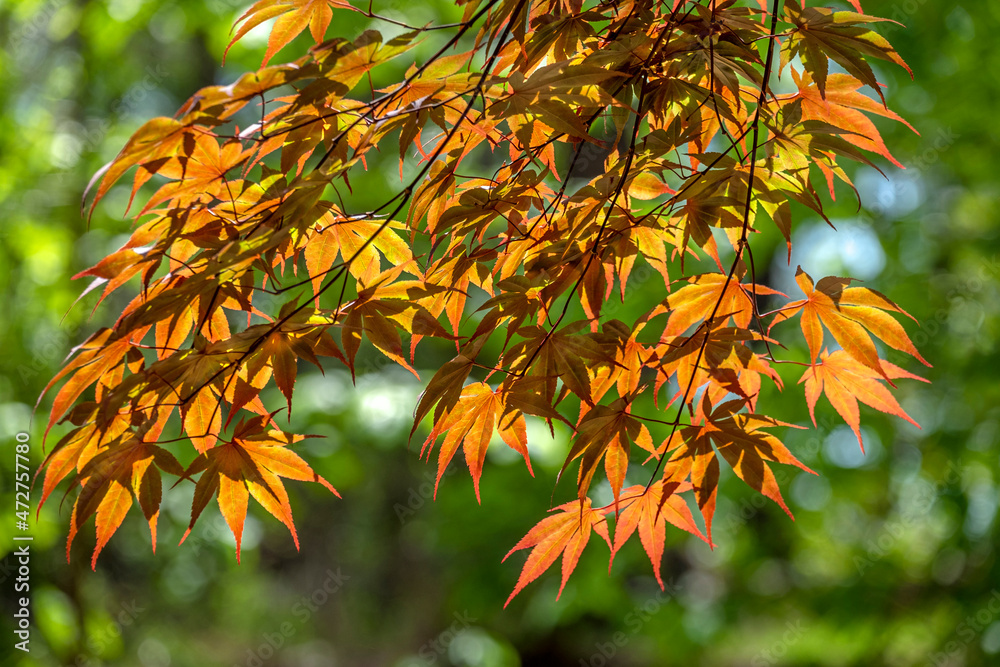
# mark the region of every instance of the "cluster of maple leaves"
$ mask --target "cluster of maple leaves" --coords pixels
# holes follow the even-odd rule
[[[823,393],[860,438],[858,402],[907,418],[886,386],[911,374],[881,358],[872,337],[925,363],[894,316],[904,312],[882,294],[833,276],[816,281],[799,268],[800,300],[757,283],[749,239],[765,225],[775,224],[790,246],[791,204],[801,204],[825,218],[815,178],[833,195],[837,179],[851,185],[840,158],[869,162],[864,151],[895,162],[869,116],[901,119],[886,108],[869,59],[905,64],[853,0],[854,12],[769,0],[457,0],[464,13],[458,24],[417,28],[384,18],[400,35],[388,40],[370,29],[352,41],[325,37],[336,11],[378,16],[341,0],[260,0],[240,18],[234,42],[267,19],[274,19],[263,67],[231,84],[200,89],[172,118],[154,118],[139,129],[116,158],[95,177],[93,207],[128,170],[136,168],[131,198],[145,197],[128,243],[85,272],[102,299],[126,285],[137,292],[118,319],[83,342],[49,387],[59,383],[48,426],[68,420],[72,427],[45,459],[43,500],[70,474],[76,490],[66,551],[83,524],[94,514],[97,539],[93,562],[136,500],[155,539],[163,473],[196,482],[191,526],[214,496],[239,545],[250,495],[287,526],[298,543],[283,479],[318,481],[335,493],[290,447],[306,436],[282,432],[259,394],[273,380],[291,408],[298,363],[328,358],[352,371],[363,341],[415,375],[416,346],[425,336],[450,341],[456,355],[433,374],[415,409],[413,429],[431,420],[421,455],[438,455],[438,480],[461,447],[477,494],[487,448],[496,435],[529,462],[525,415],[567,423],[575,433],[562,471],[576,467],[576,497],[532,528],[512,550],[531,549],[511,598],[561,557],[563,585],[594,532],[616,553],[636,531],[659,579],[667,522],[709,541],[722,457],[742,480],[786,509],[771,464],[805,467],[771,431],[786,424],[763,414],[757,401],[764,381],[783,387],[776,365],[799,366],[810,411]],[[367,168],[366,156],[386,145],[398,146],[401,184],[375,211],[350,206],[350,174]],[[637,260],[657,271],[658,304],[632,323],[601,315],[607,305],[624,296]],[[393,85],[375,91],[370,72],[426,40],[439,40],[440,48]],[[808,347],[808,363],[777,357],[772,328],[797,318]],[[599,175],[584,183],[570,177],[583,141],[611,148]],[[307,27],[316,45],[289,64],[265,65]],[[614,501],[597,508],[588,494],[602,466]],[[632,410],[640,394],[657,398],[658,418]],[[797,91],[778,95],[772,86],[781,73],[789,74]],[[731,244],[735,259],[724,266],[716,242]],[[175,455],[191,444],[197,456],[184,468]],[[650,422],[668,426],[663,442],[653,441]],[[556,158],[560,143],[573,149],[569,167]],[[683,493],[693,494],[705,531],[693,515]],[[277,296],[284,302],[276,313],[258,307]],[[783,304],[761,313],[762,296]],[[182,438],[166,438],[167,424],[177,424]],[[830,59],[846,73],[828,73]]]

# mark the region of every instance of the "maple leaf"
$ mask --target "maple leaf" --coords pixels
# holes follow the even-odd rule
[[[68,562],[73,540],[83,523],[91,516],[96,514],[95,520],[97,541],[91,560],[92,568],[96,569],[96,561],[101,551],[121,524],[136,498],[150,528],[152,544],[155,552],[157,522],[161,497],[161,481],[159,469],[178,476],[183,474],[183,469],[171,453],[160,447],[142,440],[142,436],[131,432],[127,432],[100,448],[84,446],[79,452],[77,462],[78,471],[77,480],[81,488],[73,507],[66,549]],[[47,495],[58,480],[58,475],[65,472],[57,469],[55,478],[51,482],[46,478]],[[69,455],[77,453],[72,446],[62,451]]]
[[[875,90],[885,104],[884,97],[873,71],[864,57],[871,57],[894,62],[913,74],[906,64],[885,38],[874,31],[860,26],[867,23],[889,20],[853,12],[835,11],[829,8],[801,6],[797,0],[787,0],[784,4],[786,15],[796,28],[781,47],[781,69],[795,56],[799,56],[806,67],[813,75],[821,95],[825,95],[828,72],[828,59],[832,60],[845,69],[849,74]]]
[[[604,332],[612,338],[615,350],[614,365],[602,367],[598,372],[593,383],[593,396],[595,401],[599,401],[613,386],[620,397],[638,394],[640,387],[642,372],[655,357],[652,349],[638,341],[638,337],[646,324],[639,322],[634,330],[619,320],[612,320],[604,324]],[[602,381],[602,375],[606,375]]]
[[[687,285],[672,293],[667,300],[670,313],[667,325],[664,332],[664,336],[677,336],[685,332],[689,327],[706,319],[717,303],[719,303],[717,315],[726,318],[732,317],[737,327],[744,329],[748,327],[753,317],[754,311],[753,295],[778,295],[782,293],[762,285],[745,284],[718,273],[710,273],[692,277]]]
[[[242,380],[241,388],[248,392],[239,402],[239,408],[248,403],[254,394],[254,389],[258,393],[269,378],[273,377],[278,388],[285,397],[290,420],[292,405],[292,397],[297,374],[297,360],[301,358],[313,364],[322,371],[322,366],[317,357],[317,352],[343,359],[342,355],[333,340],[327,336],[324,345],[310,344],[310,332],[297,330],[299,321],[308,320],[307,316],[291,319],[297,308],[297,299],[285,304],[279,313],[279,319],[287,321],[288,329],[273,330],[265,337],[259,339],[262,343],[246,362],[246,373],[241,373],[237,381]]]
[[[590,335],[577,333],[585,326],[586,322],[574,322],[552,333],[539,325],[523,327],[516,332],[527,340],[514,344],[504,357],[510,359],[510,367],[516,372],[530,371],[530,375],[546,378],[545,397],[550,403],[555,393],[556,378],[561,379],[567,388],[588,404],[592,404],[590,372],[586,360],[612,364],[613,360]],[[525,368],[530,361],[530,369]]]
[[[750,341],[778,342],[747,329],[718,326],[718,321],[725,318],[717,318],[716,325],[700,330],[688,337],[678,337],[657,347],[659,362],[654,398],[671,377],[676,377],[679,391],[669,400],[671,404],[689,388],[698,388],[709,382],[709,398],[720,401],[729,393],[736,394],[748,400],[750,407],[754,407],[761,384],[761,375],[767,376],[780,388],[782,384],[781,378],[762,355],[756,354],[749,346]]]
[[[62,378],[72,373],[70,379],[60,388],[54,400],[46,430],[46,435],[52,427],[70,408],[73,403],[82,395],[85,390],[122,361],[130,345],[129,338],[114,338],[112,330],[102,329],[93,334],[83,343],[72,351],[77,354],[74,359],[63,367],[44,388],[38,400],[39,403],[46,392]]]
[[[373,233],[382,226],[378,222],[364,219],[338,219],[333,211],[328,211],[317,222],[313,233],[305,247],[304,254],[315,292],[319,293],[328,273],[339,255],[345,263],[351,259],[348,268],[351,274],[367,285],[373,284],[382,272],[379,257],[379,251],[392,266],[404,265],[412,259],[412,254],[406,243],[391,229],[382,230],[376,237]]]
[[[248,149],[244,150],[240,142],[231,140],[220,145],[218,138],[208,133],[201,133],[195,138],[192,146],[159,167],[155,173],[174,180],[161,187],[150,199],[140,213],[145,214],[155,206],[169,200],[176,200],[181,205],[195,201],[203,201],[220,195],[228,197],[226,174],[246,161],[253,152]]]
[[[349,310],[342,326],[342,343],[353,378],[355,370],[354,362],[364,334],[380,352],[418,377],[416,370],[403,358],[402,341],[397,326],[412,334],[429,335],[447,338],[453,338],[431,314],[415,300],[442,290],[438,287],[415,281],[396,282],[391,286],[378,286],[376,279],[376,286],[360,290],[357,299],[343,307]]]
[[[509,78],[511,92],[506,101],[508,106],[506,113],[510,118],[529,113],[553,130],[591,142],[597,143],[573,109],[610,101],[610,96],[598,85],[622,74],[589,64],[569,65],[562,63],[554,63],[537,69],[527,79],[521,72],[514,72]]]
[[[570,575],[575,568],[592,532],[597,532],[610,547],[607,525],[602,512],[592,508],[590,498],[568,502],[550,510],[560,512],[541,521],[526,534],[504,557],[504,561],[517,550],[532,548],[513,591],[505,603],[505,608],[517,594],[538,577],[562,555],[562,578],[557,598],[561,593]]]
[[[252,6],[236,21],[236,25],[242,24],[225,50],[223,59],[233,45],[254,28],[268,20],[278,17],[270,32],[268,46],[261,65],[266,65],[275,54],[289,43],[300,33],[308,27],[315,43],[322,42],[333,15],[333,7],[358,11],[346,0],[260,0]]]
[[[898,167],[904,168],[890,153],[874,124],[866,113],[887,117],[902,123],[915,132],[914,128],[896,113],[885,108],[872,99],[859,92],[861,85],[855,78],[845,74],[832,74],[828,76],[825,88],[821,91],[807,71],[801,74],[793,67],[791,71],[792,77],[799,90],[797,94],[788,98],[789,102],[801,99],[801,119],[806,120],[816,120],[826,122],[852,133],[851,142],[858,147],[880,154]]]
[[[129,202],[129,208],[140,186],[153,176],[159,166],[176,154],[191,138],[191,129],[177,120],[160,117],[148,121],[135,132],[114,160],[105,165],[93,176],[84,193],[84,202],[91,188],[100,180],[97,192],[91,204],[90,213],[113,185],[132,167],[138,165],[150,165],[137,175]]]
[[[908,378],[928,382],[884,360],[879,361],[885,374],[877,373],[840,349],[830,354],[824,349],[818,363],[810,367],[800,379],[799,383],[805,382],[805,394],[814,425],[816,424],[814,410],[820,395],[825,393],[830,403],[844,419],[854,432],[863,451],[864,447],[860,430],[860,418],[858,400],[885,413],[901,417],[915,426],[919,426],[901,407],[894,397],[880,382],[883,378],[899,379]]]
[[[633,534],[638,530],[642,545],[652,564],[657,582],[664,587],[661,575],[661,566],[666,536],[666,522],[704,539],[708,540],[697,526],[686,501],[679,494],[692,488],[690,483],[660,480],[647,487],[632,486],[622,492],[621,504],[625,506],[619,515],[615,525],[614,538],[609,565],[609,572],[616,554]]]
[[[486,337],[480,336],[474,338],[462,348],[459,354],[440,368],[434,375],[421,395],[414,411],[414,422],[410,434],[411,439],[419,425],[434,406],[434,424],[440,423],[444,417],[459,401],[465,389],[465,382],[475,365],[474,360],[486,341]]]
[[[604,459],[606,473],[617,505],[629,464],[630,443],[634,442],[650,452],[653,448],[651,436],[647,428],[628,413],[628,408],[624,399],[620,398],[610,405],[597,405],[586,412],[577,428],[576,438],[559,473],[560,477],[570,463],[577,459],[581,459],[577,480],[579,498],[585,497],[600,461]]]
[[[752,488],[773,500],[791,517],[791,513],[781,495],[775,476],[767,463],[774,462],[793,465],[807,472],[815,473],[795,458],[783,443],[774,436],[760,429],[777,426],[794,427],[762,415],[736,412],[746,404],[744,400],[727,401],[713,409],[706,396],[699,406],[692,420],[701,424],[680,429],[665,449],[674,451],[665,468],[664,479],[682,479],[689,475],[706,525],[708,540],[711,541],[711,527],[715,509],[719,474],[719,463],[713,444],[738,476]]]
[[[180,540],[183,543],[212,496],[216,496],[219,507],[236,541],[237,563],[240,559],[242,533],[250,495],[270,513],[287,526],[298,550],[299,543],[292,517],[290,502],[281,478],[318,482],[340,498],[340,495],[332,485],[316,473],[288,446],[307,437],[265,428],[268,420],[266,415],[237,424],[232,441],[222,442],[198,456],[183,473],[185,479],[201,472],[195,488],[190,525]]]
[[[496,430],[507,445],[523,457],[530,473],[533,477],[527,446],[526,420],[522,414],[504,414],[505,405],[502,389],[492,389],[487,383],[474,383],[464,387],[455,405],[437,419],[421,450],[421,455],[429,458],[435,441],[441,434],[446,435],[438,455],[438,470],[434,494],[435,499],[440,480],[459,446],[463,447],[465,458],[473,480],[477,502],[481,503],[479,484],[487,449]]]
[[[487,300],[478,310],[493,310],[495,314],[489,315],[483,318],[484,325],[477,329],[477,334],[494,328],[502,322],[507,321],[507,335],[505,343],[509,342],[514,333],[520,329],[528,315],[534,311],[540,304],[539,288],[524,276],[513,276],[497,283],[500,293]]]
[[[926,365],[931,366],[918,352],[900,324],[884,311],[897,312],[912,317],[879,292],[868,288],[850,287],[851,278],[826,277],[814,284],[810,276],[798,266],[795,280],[807,298],[789,304],[778,311],[769,328],[801,312],[801,327],[809,348],[811,361],[815,361],[823,343],[823,324],[829,330],[839,345],[852,357],[891,382],[879,359],[877,351],[869,333],[873,334],[895,349],[908,353]]]
[[[100,298],[136,287],[119,315],[75,350],[45,391],[58,384],[45,434],[61,419],[73,425],[44,461],[43,501],[74,472],[78,495],[70,522],[70,539],[95,514],[98,556],[136,498],[155,538],[163,470],[197,481],[189,531],[214,496],[239,546],[250,495],[287,526],[298,544],[283,478],[324,482],[288,447],[304,437],[277,431],[268,385],[290,415],[299,362],[342,364],[355,377],[357,356],[366,337],[385,358],[415,374],[426,337],[444,338],[456,349],[433,374],[414,411],[413,429],[432,421],[421,453],[429,458],[439,441],[438,480],[461,446],[479,499],[486,450],[496,436],[528,459],[526,415],[565,424],[575,431],[561,475],[578,459],[577,499],[537,525],[516,548],[532,548],[512,597],[563,554],[563,586],[593,530],[610,543],[604,516],[614,511],[617,528],[611,558],[637,532],[659,582],[667,522],[701,535],[680,494],[691,488],[710,534],[722,457],[746,483],[786,508],[769,464],[801,465],[768,429],[786,425],[763,414],[764,382],[781,390],[781,339],[764,336],[756,299],[779,292],[746,280],[763,211],[791,248],[793,202],[829,221],[810,175],[816,166],[833,196],[836,178],[853,188],[844,160],[872,164],[868,152],[896,163],[871,117],[903,120],[885,106],[870,60],[903,61],[853,0],[847,12],[784,2],[782,29],[768,2],[667,2],[672,11],[622,11],[621,3],[459,2],[461,19],[456,25],[415,28],[387,40],[376,30],[326,39],[336,9],[356,12],[367,21],[386,18],[342,0],[256,0],[235,23],[232,44],[271,21],[265,65],[308,28],[314,45],[293,61],[244,74],[231,84],[203,87],[173,117],[146,122],[88,185],[96,204],[134,166],[130,203],[157,175],[163,180],[141,208],[127,243],[79,274]],[[858,400],[906,418],[884,383],[909,374],[878,357],[871,335],[925,363],[893,315],[904,312],[881,294],[836,277],[813,280],[800,269],[796,279],[806,296],[774,311],[770,326],[799,315],[812,366],[803,380],[811,413],[823,392],[858,435]],[[667,441],[655,447],[637,398],[652,387],[654,403],[666,383],[677,382],[677,412]],[[177,423],[183,444],[197,455],[185,472],[154,444],[168,423]],[[633,444],[644,450],[663,476],[644,487],[626,487]],[[595,510],[586,494],[602,462],[615,502]],[[399,187],[380,186],[385,154],[399,157]],[[796,92],[777,94],[772,81],[794,59]],[[383,66],[439,34],[443,42],[401,65]],[[617,289],[622,304],[649,300],[636,320],[610,299]],[[659,339],[646,329],[658,315],[667,315]],[[824,325],[843,350],[825,350]],[[871,85],[883,103],[860,93]],[[830,59],[844,72],[829,74]]]

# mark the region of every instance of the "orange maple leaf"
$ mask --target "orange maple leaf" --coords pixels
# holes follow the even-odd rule
[[[483,381],[466,386],[462,391],[456,404],[436,422],[421,450],[421,456],[430,457],[434,441],[442,434],[446,435],[438,454],[438,470],[434,493],[435,497],[443,473],[461,444],[473,481],[477,502],[481,502],[479,484],[487,449],[495,431],[499,430],[499,434],[505,443],[524,458],[530,473],[533,477],[527,446],[526,418],[521,413],[504,415],[504,403],[502,389],[493,389]]]
[[[133,495],[138,501],[150,528],[154,552],[156,540],[156,529],[162,490],[160,469],[179,476],[183,474],[182,468],[172,454],[163,448],[142,440],[142,436],[129,432],[100,448],[90,448],[91,458],[80,457],[78,479],[81,489],[73,507],[66,549],[68,562],[73,540],[83,523],[92,515],[96,514],[95,520],[97,541],[91,560],[92,569],[96,569],[96,561],[101,551],[121,524],[133,502]],[[46,479],[46,485],[51,492],[51,486]]]
[[[270,513],[284,523],[291,533],[297,549],[299,545],[288,497],[280,478],[318,482],[340,498],[335,488],[286,446],[309,436],[294,435],[275,430],[264,430],[269,416],[261,416],[236,425],[233,440],[219,444],[196,458],[184,472],[183,477],[188,478],[197,473],[203,473],[196,484],[190,525],[180,540],[182,544],[212,496],[216,494],[219,507],[236,541],[237,563],[240,559],[242,531],[251,495]]]
[[[579,499],[585,497],[600,461],[604,458],[605,470],[617,505],[629,465],[630,442],[634,442],[647,451],[653,451],[653,444],[648,429],[628,413],[626,401],[620,398],[610,405],[597,405],[586,412],[581,419],[573,445],[560,471],[559,476],[577,458],[581,459],[577,482]]]
[[[882,359],[881,366],[885,374],[877,373],[859,362],[842,350],[838,350],[830,354],[824,350],[818,363],[809,368],[800,379],[799,383],[805,382],[805,394],[814,426],[816,423],[814,409],[820,395],[825,392],[828,400],[854,432],[864,452],[860,428],[860,416],[858,400],[885,413],[901,417],[919,428],[918,424],[907,414],[880,380],[889,378],[893,379],[908,378],[928,382],[923,378],[912,374]]]
[[[705,536],[696,525],[687,502],[678,494],[692,488],[690,483],[660,480],[647,487],[636,485],[624,490],[620,502],[625,505],[616,522],[609,571],[615,555],[638,528],[641,543],[653,566],[656,579],[662,589],[664,585],[661,575],[661,565],[666,537],[666,522],[670,523],[707,541]]]
[[[504,561],[517,550],[532,548],[513,591],[505,603],[505,608],[517,594],[538,577],[561,555],[563,556],[561,585],[557,597],[561,594],[569,576],[578,564],[580,556],[593,531],[598,533],[610,547],[607,525],[602,512],[592,508],[590,499],[586,498],[561,505],[552,509],[561,513],[543,519],[524,536],[504,557]]]
[[[683,334],[690,326],[703,321],[711,314],[715,305],[719,302],[717,317],[732,318],[737,327],[746,329],[754,317],[752,295],[781,295],[781,293],[763,285],[743,284],[720,273],[710,273],[691,277],[688,284],[672,293],[667,300],[670,313],[664,336],[677,336]]]
[[[857,79],[845,74],[832,74],[828,76],[825,89],[821,91],[806,70],[800,74],[795,68],[791,68],[792,77],[799,89],[797,94],[787,101],[802,100],[802,120],[819,120],[853,133],[849,140],[857,147],[880,154],[899,168],[904,168],[890,153],[875,125],[866,113],[879,115],[901,122],[915,132],[914,128],[901,117],[859,91],[862,85]]]
[[[225,50],[223,60],[231,47],[251,30],[269,19],[278,17],[270,32],[267,50],[261,65],[266,65],[274,55],[308,27],[315,43],[321,43],[332,19],[334,7],[358,11],[345,0],[260,0],[252,6],[236,21],[236,25],[243,23]]]
[[[837,342],[848,354],[892,383],[881,363],[869,331],[892,347],[910,354],[926,365],[931,366],[918,352],[900,324],[884,311],[892,311],[912,317],[881,293],[871,289],[850,287],[851,278],[825,277],[814,285],[812,278],[798,266],[795,279],[807,299],[792,302],[779,310],[769,328],[800,313],[802,330],[809,348],[811,362],[816,359],[823,344],[823,324],[827,327]]]
[[[744,399],[728,401],[713,409],[706,396],[698,406],[693,418],[696,424],[679,430],[665,449],[675,450],[664,473],[666,479],[684,479],[688,473],[706,524],[708,540],[711,541],[711,527],[714,514],[720,470],[716,448],[737,475],[752,488],[776,502],[794,520],[781,494],[775,476],[768,463],[774,462],[793,465],[807,472],[815,473],[795,458],[784,444],[773,435],[760,429],[777,426],[795,427],[762,415],[738,412],[746,403]]]

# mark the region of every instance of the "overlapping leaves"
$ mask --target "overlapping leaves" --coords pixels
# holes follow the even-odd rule
[[[576,473],[572,499],[531,529],[512,551],[530,549],[511,599],[561,558],[563,587],[594,532],[606,540],[613,558],[637,534],[659,582],[671,525],[710,541],[723,459],[739,479],[786,510],[774,464],[804,467],[773,431],[790,426],[766,414],[764,386],[784,387],[778,370],[800,362],[785,356],[775,325],[798,317],[809,355],[801,380],[810,412],[823,394],[861,439],[859,402],[909,420],[890,391],[894,380],[916,377],[881,357],[874,338],[925,363],[895,316],[904,312],[884,295],[841,278],[796,277],[805,298],[793,300],[758,282],[750,242],[768,217],[791,247],[793,208],[804,206],[825,217],[815,177],[833,194],[836,179],[851,185],[841,160],[896,162],[869,116],[903,120],[885,107],[870,59],[905,64],[852,0],[853,13],[800,3],[680,2],[651,5],[507,0],[462,3],[462,21],[438,31],[413,28],[388,41],[372,29],[351,40],[326,36],[340,11],[381,17],[341,0],[259,0],[239,18],[233,42],[273,19],[263,65],[299,39],[315,42],[307,55],[195,93],[175,117],[146,122],[93,181],[95,205],[133,167],[132,197],[143,201],[126,245],[81,273],[104,298],[131,289],[131,299],[115,322],[80,345],[47,390],[57,385],[47,430],[67,421],[70,427],[45,461],[43,500],[66,478],[76,492],[68,542],[95,515],[98,555],[136,500],[155,540],[164,471],[196,486],[189,533],[213,497],[239,545],[251,496],[297,536],[283,479],[328,483],[293,451],[302,436],[278,430],[275,407],[291,409],[301,361],[324,368],[324,357],[355,375],[369,366],[362,348],[419,376],[425,367],[417,345],[454,349],[432,376],[416,407],[412,436],[426,421],[429,431],[421,454],[437,453],[438,480],[461,448],[479,500],[488,447],[502,441],[530,463],[527,418],[564,422],[575,433],[560,474]],[[400,185],[373,209],[354,198],[358,172],[372,168],[384,147],[399,164]],[[635,294],[656,305],[631,323],[617,308]],[[790,71],[797,93],[776,96],[772,81],[780,70]],[[608,479],[609,504],[594,508],[592,493],[599,479]],[[405,56],[413,60],[386,81],[384,64]],[[279,406],[264,405],[271,384],[280,392]],[[764,300],[780,302],[774,311],[761,313]]]

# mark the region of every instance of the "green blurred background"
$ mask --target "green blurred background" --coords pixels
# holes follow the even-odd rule
[[[1000,99],[1000,54],[987,27],[1000,23],[1000,1],[864,0],[866,11],[907,24],[880,26],[915,73],[877,65],[889,101],[921,134],[889,121],[879,122],[888,146],[908,170],[856,168],[852,173],[865,201],[860,212],[846,191],[830,209],[841,233],[834,235],[806,211],[797,211],[794,259],[814,276],[851,274],[889,295],[923,324],[910,334],[933,367],[922,372],[933,383],[900,382],[900,400],[922,429],[862,407],[867,457],[824,399],[817,413],[819,429],[785,434],[790,446],[820,477],[784,469],[782,482],[795,522],[731,476],[724,479],[716,519],[714,551],[675,530],[669,534],[661,593],[637,539],[620,554],[608,575],[606,546],[593,541],[559,600],[557,567],[502,609],[524,557],[501,558],[547,509],[569,433],[532,424],[529,434],[536,479],[504,451],[492,452],[483,479],[481,507],[458,460],[432,503],[432,466],[417,460],[420,434],[405,446],[417,381],[384,367],[371,349],[356,389],[345,372],[301,376],[292,427],[327,437],[306,441],[305,455],[343,494],[339,501],[316,485],[289,484],[303,549],[297,553],[285,528],[256,506],[247,521],[242,565],[236,566],[232,538],[217,510],[210,508],[184,546],[175,547],[186,525],[193,484],[166,493],[157,554],[150,553],[148,529],[133,511],[91,572],[92,527],[67,565],[64,546],[70,508],[55,493],[33,528],[31,654],[13,650],[13,435],[30,430],[32,465],[40,463],[45,403],[32,421],[33,403],[68,351],[122,306],[110,303],[90,318],[93,299],[71,307],[83,286],[68,279],[123,243],[127,187],[114,189],[87,226],[79,214],[80,196],[90,177],[148,117],[171,114],[197,87],[231,81],[260,62],[267,32],[255,31],[219,66],[233,20],[245,9],[244,2],[176,0],[0,2],[0,280],[5,312],[0,321],[0,508],[2,619],[0,660],[17,665],[266,666],[442,665],[495,667],[521,665],[822,665],[951,666],[1000,664],[1000,570],[995,553],[1000,371],[1000,251],[995,106]],[[375,11],[418,24],[457,16],[449,2],[375,2]],[[800,386],[790,377],[783,394],[767,398],[776,417],[805,425],[808,419]],[[763,280],[794,295],[788,268],[779,256]],[[349,37],[372,25],[340,13],[329,34]],[[767,236],[755,247],[758,266],[778,240]],[[302,51],[302,39],[278,56],[287,59]],[[419,369],[441,362],[432,351]]]

